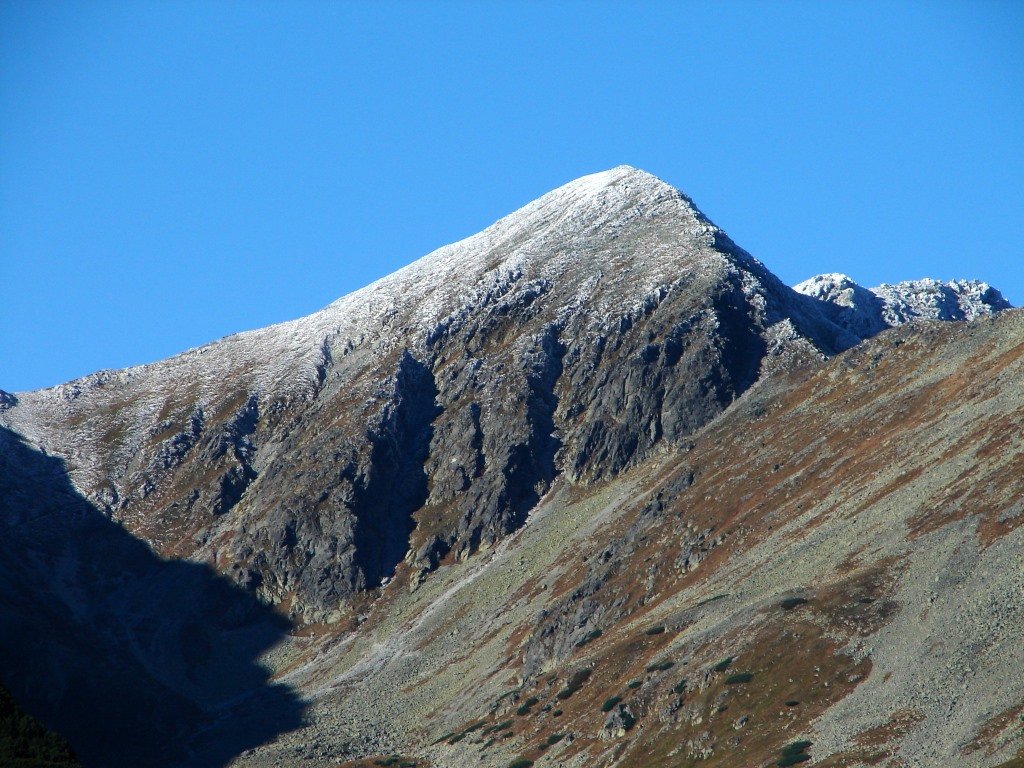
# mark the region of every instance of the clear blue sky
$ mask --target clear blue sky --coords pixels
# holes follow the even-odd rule
[[[0,5],[0,389],[20,390],[49,385],[99,369],[152,361],[230,333],[304,315],[447,242],[469,235],[540,194],[578,176],[628,162],[685,190],[710,217],[790,284],[823,271],[844,271],[868,285],[924,276],[984,278],[1024,305],[1024,2],[761,3],[252,3],[204,2],[8,2]]]

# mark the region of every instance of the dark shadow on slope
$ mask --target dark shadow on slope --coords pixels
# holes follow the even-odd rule
[[[68,739],[84,766],[192,766],[217,768],[242,752],[302,724],[302,703],[287,687],[271,683],[257,656],[286,635],[289,623],[204,565],[159,559],[149,547],[101,515],[71,484],[62,461],[32,448],[11,431],[0,426],[0,681],[29,713]]]
[[[472,416],[480,431],[470,438],[476,440],[482,462],[469,490],[458,500],[461,516],[456,529],[449,531],[444,539],[436,535],[418,554],[435,564],[456,545],[458,558],[475,553],[483,544],[492,545],[521,528],[557,475],[556,457],[562,445],[556,427],[555,416],[559,403],[556,386],[563,373],[566,348],[560,338],[560,330],[556,324],[548,324],[532,339],[533,345],[526,350],[518,362],[524,375],[522,379],[515,379],[504,403],[495,403],[492,393],[484,393],[489,402],[481,425],[479,412]]]
[[[786,285],[761,263],[722,232],[716,232],[715,237],[715,247],[738,261],[761,282],[771,300],[770,313],[777,313],[773,321],[786,316],[795,324],[800,333],[810,340],[826,355],[836,354],[856,345],[866,337],[853,331],[850,326],[838,320],[846,316],[839,314],[834,316],[827,306],[828,302],[798,292]]]
[[[357,520],[354,534],[356,561],[368,588],[378,588],[384,579],[391,577],[409,549],[410,536],[415,526],[413,515],[424,503],[428,494],[428,480],[424,465],[429,453],[433,430],[433,421],[440,411],[437,401],[438,390],[431,370],[406,351],[402,356],[395,379],[392,401],[387,405],[379,426],[367,434],[371,444],[370,472],[352,507]]]
[[[529,429],[527,442],[516,446],[510,454],[504,471],[509,505],[512,515],[508,528],[502,534],[508,534],[525,524],[528,515],[551,485],[558,473],[555,458],[562,445],[556,433],[555,415],[559,402],[556,392],[556,386],[563,373],[566,348],[560,339],[557,326],[548,324],[537,338],[537,348],[526,357],[528,395],[526,401],[526,419]]]
[[[13,700],[7,690],[0,686],[0,764],[8,768],[81,768],[70,747],[60,735],[48,730],[34,718],[21,710]]]
[[[709,371],[709,380],[721,410],[743,394],[757,381],[767,349],[767,343],[758,332],[750,316],[750,308],[738,279],[732,279],[725,290],[713,297],[712,307],[719,326],[719,333],[716,339],[720,355],[720,364]]]

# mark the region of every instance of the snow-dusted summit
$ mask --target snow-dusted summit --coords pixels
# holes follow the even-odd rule
[[[933,320],[956,321],[970,320],[1012,307],[1000,292],[985,282],[974,280],[956,280],[943,282],[929,278],[882,285],[875,288],[864,288],[847,275],[839,273],[828,273],[815,276],[795,286],[796,291],[822,302],[824,311],[830,320],[862,338],[867,338],[883,330],[916,320]]]

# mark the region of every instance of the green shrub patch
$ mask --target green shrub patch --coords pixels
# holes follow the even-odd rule
[[[805,752],[812,746],[812,742],[805,740],[791,742],[782,748],[780,758],[777,762],[776,765],[782,768],[799,764],[811,760],[810,756]]]
[[[743,684],[748,682],[753,679],[753,674],[750,672],[743,672],[739,673],[733,674],[726,678],[724,682],[726,685]]]
[[[539,698],[531,696],[524,701],[516,710],[516,715],[523,716],[529,713],[530,709],[539,702]]]
[[[808,602],[807,599],[800,597],[793,597],[782,600],[780,604],[781,608],[788,611],[793,609]]]
[[[490,733],[495,733],[510,728],[513,724],[513,720],[507,720],[485,728],[482,732],[483,734]]]
[[[811,741],[805,740],[799,740],[786,745],[781,750],[782,754],[795,754],[807,751],[813,744]]]
[[[607,712],[611,711],[614,707],[622,701],[622,698],[619,696],[613,696],[605,701],[602,705],[601,710],[603,712]]]
[[[582,669],[574,673],[569,680],[564,688],[556,694],[556,698],[563,700],[567,699],[582,687],[591,674],[591,670],[587,669]]]
[[[734,659],[733,657],[727,657],[713,667],[713,671],[718,672],[722,672],[726,670],[732,663]]]

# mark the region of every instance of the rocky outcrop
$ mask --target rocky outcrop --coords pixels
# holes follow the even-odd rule
[[[423,469],[432,435],[432,423],[438,412],[436,384],[429,369],[406,350],[399,355],[394,373],[383,383],[375,397],[339,423],[326,427],[315,423],[311,431],[297,426],[298,435],[290,435],[285,448],[270,461],[237,519],[225,521],[219,528],[227,553],[219,552],[217,557],[230,563],[237,582],[255,588],[272,601],[287,595],[302,596],[293,614],[321,619],[358,591],[376,588],[391,577],[408,550],[414,512],[422,506],[427,494],[427,477]],[[353,415],[365,423],[364,432],[353,434],[348,426]]]
[[[691,571],[721,539],[712,537],[713,529],[697,530],[692,522],[669,513],[683,492],[694,484],[695,476],[686,465],[642,506],[637,516],[619,537],[609,542],[594,557],[587,557],[576,587],[536,616],[535,626],[523,647],[520,677],[526,680],[533,679],[552,666],[565,663],[579,650],[643,606],[653,584],[645,582],[648,573],[637,567],[635,556],[653,526],[672,523],[674,540],[682,544],[675,565],[680,572]],[[638,602],[630,599],[638,588],[645,591]],[[671,561],[660,564],[668,567]]]

